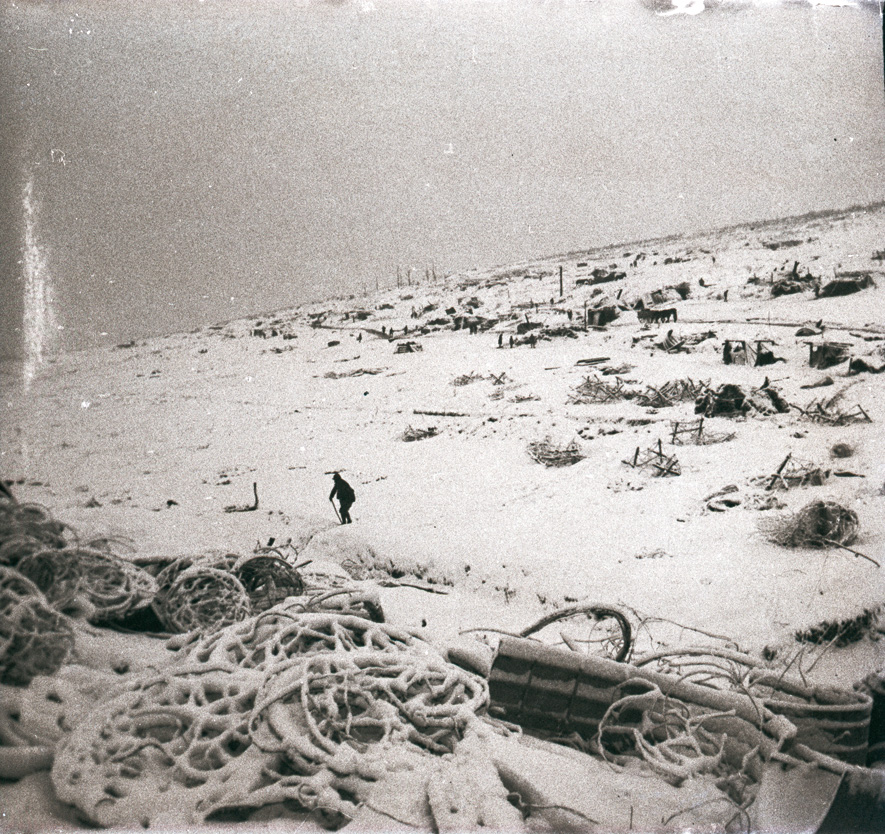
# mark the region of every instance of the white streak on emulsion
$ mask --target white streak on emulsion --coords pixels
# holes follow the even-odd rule
[[[29,385],[40,367],[56,333],[52,291],[45,254],[41,249],[37,228],[38,211],[34,195],[34,184],[32,176],[26,184],[23,191],[24,236],[23,245],[23,264],[25,283],[24,310],[23,324],[25,348],[24,376],[25,386]]]

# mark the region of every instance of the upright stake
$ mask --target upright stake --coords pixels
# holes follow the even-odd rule
[[[560,292],[559,294],[561,299],[563,296],[563,267],[561,264],[559,267],[559,284]]]

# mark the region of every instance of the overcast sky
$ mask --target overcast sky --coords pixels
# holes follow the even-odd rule
[[[0,203],[3,353],[74,348],[193,327],[321,296],[393,283],[398,265],[452,271],[622,241],[885,200],[882,32],[877,3],[832,7],[795,3],[720,3],[696,15],[662,13],[668,3],[632,0],[447,0],[364,0],[314,4],[263,0],[176,0],[172,2],[0,2]]]

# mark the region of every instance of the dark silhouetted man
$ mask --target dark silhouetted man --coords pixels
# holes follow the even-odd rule
[[[333,474],[334,485],[329,497],[331,502],[337,495],[340,506],[340,519],[342,524],[347,524],[352,522],[349,512],[349,510],[355,500],[355,494],[353,489],[337,472]]]

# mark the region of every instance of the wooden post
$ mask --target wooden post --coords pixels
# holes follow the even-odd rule
[[[777,481],[789,460],[791,459],[792,453],[789,453],[777,469],[775,474],[771,476],[769,483],[766,488],[769,490],[773,489],[775,484]]]
[[[563,291],[563,267],[561,264],[559,267],[559,278],[560,298],[562,298],[564,294]]]

